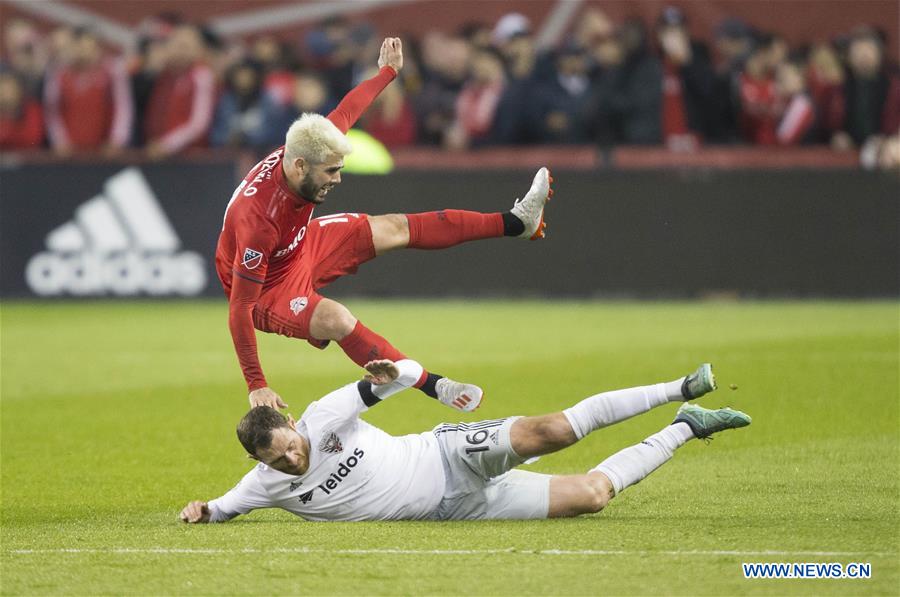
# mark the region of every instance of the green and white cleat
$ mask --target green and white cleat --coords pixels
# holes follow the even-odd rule
[[[704,363],[698,367],[696,371],[686,377],[682,385],[681,390],[682,395],[686,401],[698,398],[717,389],[715,378],[711,363]]]
[[[673,424],[681,422],[686,423],[691,429],[695,437],[702,439],[708,438],[714,433],[729,429],[734,429],[750,425],[752,420],[746,413],[728,408],[723,408],[715,410],[708,409],[692,404],[684,404],[678,410]]]

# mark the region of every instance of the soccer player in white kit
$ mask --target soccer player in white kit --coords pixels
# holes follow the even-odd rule
[[[692,438],[707,438],[714,432],[750,425],[750,416],[728,408],[709,410],[689,403],[681,406],[673,423],[639,443],[613,455],[585,474],[560,476],[523,471],[514,468],[527,461],[572,445],[590,432],[666,404],[694,399],[717,388],[710,364],[701,365],[693,374],[671,382],[596,394],[563,411],[536,417],[514,417],[470,423],[442,424],[424,433],[395,437],[360,419],[360,414],[387,397],[412,386],[422,374],[422,366],[412,360],[368,362],[365,379],[347,385],[310,404],[298,422],[265,405],[251,409],[238,425],[238,437],[251,457],[260,461],[230,492],[209,502],[192,501],[181,511],[180,518],[188,523],[223,522],[256,509],[278,507],[312,521],[508,519],[536,519],[599,512],[611,499],[670,459],[676,449]]]

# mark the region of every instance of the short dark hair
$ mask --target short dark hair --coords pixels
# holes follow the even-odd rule
[[[250,455],[257,456],[258,449],[266,449],[272,444],[272,430],[282,427],[290,428],[288,420],[277,410],[268,406],[258,406],[251,409],[239,422],[236,430],[239,441]]]

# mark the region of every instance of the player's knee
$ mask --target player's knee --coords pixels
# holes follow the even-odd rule
[[[310,331],[315,338],[323,340],[332,340],[339,341],[343,339],[353,331],[357,321],[347,308],[336,302],[328,300],[324,300],[319,303],[314,313],[310,325]]]
[[[574,443],[577,439],[571,427],[564,418],[554,415],[537,418],[535,422],[536,431],[542,438],[544,442],[557,448],[565,447]]]

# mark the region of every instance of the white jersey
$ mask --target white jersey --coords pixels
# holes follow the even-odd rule
[[[360,419],[359,415],[367,409],[356,383],[351,383],[310,404],[297,425],[296,430],[310,441],[309,468],[303,476],[288,475],[259,463],[231,491],[209,503],[212,522],[224,521],[258,508],[280,507],[311,521],[340,521],[422,519],[433,513],[442,499],[446,481],[438,440],[432,432],[394,437]],[[393,388],[382,387],[378,393],[384,397],[411,385],[418,377],[417,370],[406,367]],[[398,364],[414,363],[420,373],[422,368],[412,361],[402,361]]]

